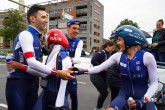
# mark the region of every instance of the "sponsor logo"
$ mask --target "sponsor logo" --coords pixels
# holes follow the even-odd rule
[[[128,32],[132,32],[132,30],[127,28],[125,28],[124,31]]]
[[[137,60],[136,65],[139,65],[140,63],[140,61],[138,61]]]
[[[120,66],[125,67],[127,67],[127,65],[121,62],[120,61]]]

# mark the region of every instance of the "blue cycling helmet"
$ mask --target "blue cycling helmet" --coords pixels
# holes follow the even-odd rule
[[[125,25],[120,27],[115,31],[114,35],[118,37],[123,37],[125,41],[126,47],[130,47],[134,45],[142,45],[148,43],[145,37],[141,31],[137,28],[133,26],[129,25]]]

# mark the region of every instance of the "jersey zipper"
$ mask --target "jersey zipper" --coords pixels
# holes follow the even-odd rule
[[[130,61],[128,59],[128,67],[129,75],[131,83],[132,91],[134,96],[134,89],[131,77],[130,68],[129,70],[130,65],[129,67]]]

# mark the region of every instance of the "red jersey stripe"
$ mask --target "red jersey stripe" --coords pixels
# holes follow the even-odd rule
[[[25,54],[24,52],[25,59],[27,59],[33,57],[34,57],[34,53],[32,52],[26,52]]]

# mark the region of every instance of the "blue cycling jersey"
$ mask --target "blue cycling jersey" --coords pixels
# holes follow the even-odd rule
[[[38,31],[31,26],[30,26],[24,31],[27,31],[31,33],[33,38],[33,42],[34,52],[36,60],[38,60],[39,57],[41,52],[40,46],[39,33]],[[14,42],[14,49],[15,49],[14,53],[14,57],[15,61],[20,62],[23,64],[28,65],[23,53],[22,47],[19,45],[19,37],[20,33],[16,38]],[[26,79],[37,77],[35,76],[34,76],[30,74],[29,74],[26,72],[19,69],[16,69],[15,72],[11,73],[8,78],[28,78]],[[26,38],[25,41],[26,43]]]
[[[146,67],[143,62],[143,56],[145,52],[143,51],[137,51],[134,57],[133,57],[130,61],[127,57],[125,53],[122,54],[120,60],[119,67],[122,78],[122,82],[124,82],[121,86],[121,90],[124,96],[128,97],[132,97],[136,99],[142,98],[146,92],[148,88],[148,72]]]
[[[69,46],[67,50],[69,52],[69,56],[72,58],[75,57],[75,52],[78,44],[81,40],[82,39],[75,37],[77,38],[70,39],[66,34],[69,44]]]

